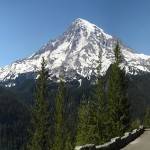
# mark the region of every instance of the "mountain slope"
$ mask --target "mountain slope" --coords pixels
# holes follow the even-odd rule
[[[42,57],[44,57],[47,61],[47,67],[50,71],[50,77],[54,79],[55,78],[57,79],[61,74],[67,79],[80,78],[80,76],[90,76],[96,74],[96,70],[99,52],[102,56],[102,74],[106,74],[105,73],[110,65],[114,60],[113,49],[117,41],[117,39],[105,33],[102,29],[91,23],[83,19],[78,18],[74,21],[68,29],[63,35],[52,41],[50,41],[45,45],[37,52],[33,54],[29,57],[12,63],[12,64],[0,69],[0,81],[5,82],[9,81],[11,82],[22,74],[29,74],[33,73],[34,74],[39,70]],[[150,56],[142,54],[137,54],[133,52],[133,50],[125,46],[121,42],[121,49],[124,56],[124,60],[123,64],[127,72],[127,73],[131,74],[136,75],[140,72],[150,72]]]

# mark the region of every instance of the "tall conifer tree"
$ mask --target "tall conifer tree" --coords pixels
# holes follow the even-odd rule
[[[89,118],[90,116],[89,111],[90,113],[89,109],[89,107],[90,109],[89,104],[90,106],[89,101],[86,100],[85,95],[83,95],[81,100],[78,112],[78,123],[77,132],[76,141],[76,145],[83,145],[91,142],[89,136],[90,138],[89,131]]]
[[[100,76],[101,66],[101,53],[99,53],[99,57],[97,70],[98,74],[96,86],[94,93],[91,100],[87,101],[84,95],[83,98],[81,101],[82,103],[80,104],[79,113],[79,119],[77,137],[77,145],[80,145],[90,143],[98,144],[106,142],[107,138],[106,129],[107,122],[106,107],[106,103],[104,93],[104,87],[102,77]]]
[[[65,145],[64,143],[65,135],[64,131],[65,131],[64,127],[65,123],[64,118],[64,105],[65,95],[65,91],[64,82],[61,81],[59,86],[57,95],[55,101],[55,120],[54,118],[55,122],[55,133],[54,142],[53,149],[56,150],[63,150],[63,149]]]
[[[65,88],[65,83],[61,80],[59,84],[59,85],[55,100],[55,105],[54,122],[54,131],[55,129],[54,139],[53,150],[73,150],[74,142],[74,135],[71,134],[74,133],[72,128],[71,129],[71,131],[69,127],[71,126],[72,127],[72,121],[71,119],[69,123],[68,121],[71,114],[68,114],[69,108],[70,110],[69,105],[71,108],[71,104],[72,98],[68,95],[68,91],[66,87]]]
[[[50,122],[49,107],[47,99],[48,93],[48,72],[45,67],[46,67],[46,63],[44,59],[43,57],[41,65],[41,69],[39,72],[39,76],[37,80],[36,89],[36,95],[35,102],[32,113],[32,134],[29,146],[29,150],[50,150]]]
[[[111,127],[111,137],[123,135],[122,134],[129,129],[130,122],[129,105],[126,91],[127,89],[127,84],[126,75],[124,69],[120,69],[120,65],[122,61],[122,57],[119,44],[118,42],[114,50],[115,58],[115,62],[111,67],[111,72],[109,78],[109,89],[108,93],[109,105],[109,112]]]
[[[95,107],[94,111],[96,111],[96,135],[97,135],[95,140],[96,144],[101,144],[107,141],[108,139],[108,133],[107,128],[108,120],[107,122],[108,117],[106,103],[105,93],[104,88],[104,84],[103,79],[101,75],[102,61],[102,54],[100,51],[98,58],[99,58],[98,62],[97,71],[98,73],[96,87],[94,92],[93,101],[95,102],[95,106],[93,107]]]

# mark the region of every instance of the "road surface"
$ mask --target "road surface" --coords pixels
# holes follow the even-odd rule
[[[124,148],[121,150],[150,150],[150,129],[147,129],[141,136],[134,141],[132,142]]]

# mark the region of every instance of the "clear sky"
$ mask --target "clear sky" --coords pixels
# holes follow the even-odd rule
[[[34,52],[38,50],[42,45],[51,39],[53,39],[59,35],[64,32],[71,22],[77,18],[82,18],[88,20],[102,28],[108,33],[120,38],[126,44],[140,53],[150,54],[150,0],[0,0],[0,67],[10,63],[16,59],[23,58],[30,55]]]

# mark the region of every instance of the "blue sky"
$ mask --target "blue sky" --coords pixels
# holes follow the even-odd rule
[[[10,63],[15,60],[21,58],[28,56],[37,50],[45,43],[49,40],[53,39],[59,35],[64,32],[71,22],[77,18],[82,18],[90,21],[102,28],[108,33],[120,38],[122,41],[130,47],[137,50],[140,53],[150,54],[150,0],[0,0],[0,67]]]

